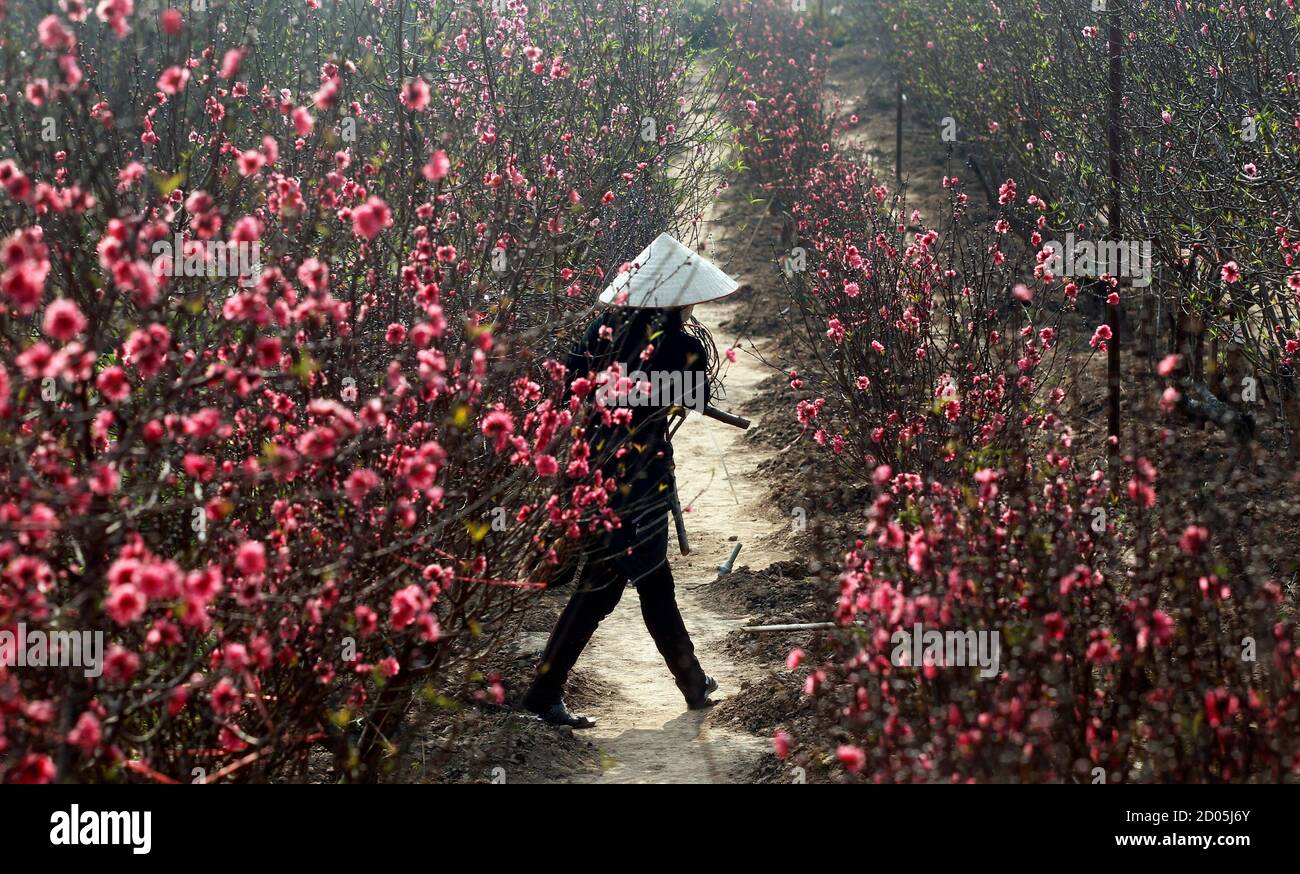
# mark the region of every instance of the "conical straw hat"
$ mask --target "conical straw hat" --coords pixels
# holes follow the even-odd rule
[[[717,299],[734,292],[738,287],[738,283],[710,261],[687,247],[668,234],[662,233],[636,257],[628,269],[618,274],[600,296],[601,303],[637,308],[675,308]]]

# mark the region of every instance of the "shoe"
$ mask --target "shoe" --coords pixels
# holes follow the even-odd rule
[[[568,726],[575,729],[587,729],[595,726],[595,721],[587,717],[573,714],[562,701],[558,701],[543,711],[534,711],[537,718],[546,723],[559,726]]]
[[[714,706],[716,702],[712,701],[709,696],[718,690],[719,686],[718,682],[710,676],[705,675],[705,686],[702,694],[694,700],[688,700],[688,709],[693,710],[705,709]]]

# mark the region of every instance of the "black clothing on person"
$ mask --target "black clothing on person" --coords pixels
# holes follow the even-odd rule
[[[628,582],[613,565],[602,565],[606,573],[583,578],[558,620],[542,656],[535,678],[522,703],[529,710],[540,714],[559,701],[568,675],[599,624],[617,605]],[[694,704],[707,697],[709,681],[694,654],[693,646],[675,600],[674,581],[667,561],[641,579],[636,589],[641,602],[641,611],[647,627],[686,701]]]
[[[709,374],[706,349],[701,341],[685,332],[679,310],[609,310],[594,320],[566,362],[571,379],[590,375],[597,376],[621,364],[627,374],[645,373],[654,385],[679,389],[675,397],[651,396],[631,405],[630,423],[605,425],[594,415],[587,436],[595,466],[619,485],[609,504],[621,521],[620,527],[587,543],[587,565],[613,562],[634,586],[640,578],[666,561],[669,538],[669,511],[673,482],[673,451],[668,435],[669,411],[673,406],[689,406],[701,409],[710,401]]]
[[[560,701],[566,678],[601,621],[612,612],[629,583],[637,589],[644,621],[686,701],[694,707],[707,699],[710,681],[700,666],[675,599],[673,576],[667,560],[670,499],[673,489],[673,455],[668,433],[669,411],[673,406],[702,406],[708,402],[709,363],[703,342],[685,332],[680,310],[609,310],[594,320],[566,362],[570,379],[592,378],[622,363],[628,375],[639,371],[648,375],[680,374],[679,381],[659,380],[659,385],[671,384],[683,387],[683,397],[654,397],[630,406],[630,421],[605,423],[594,409],[586,436],[592,451],[593,465],[618,483],[609,503],[622,522],[614,531],[589,536],[583,544],[585,563],[578,572],[576,588],[551,634],[523,706],[536,713],[545,713]]]

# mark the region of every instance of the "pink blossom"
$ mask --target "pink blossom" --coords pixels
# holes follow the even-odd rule
[[[412,584],[396,592],[392,598],[390,614],[390,625],[395,629],[400,629],[413,624],[429,609],[430,603],[427,597],[419,586]]]
[[[862,770],[866,761],[865,753],[859,747],[851,745],[840,745],[836,751],[836,758],[850,774],[857,774]]]
[[[155,323],[131,333],[123,347],[123,361],[136,369],[142,378],[148,379],[158,374],[166,362],[166,355],[171,342],[171,336],[166,326]]]
[[[144,613],[147,603],[144,594],[133,584],[127,583],[111,590],[105,602],[105,610],[111,619],[119,625],[127,625],[139,618]]]
[[[248,150],[238,153],[236,158],[237,168],[241,176],[249,177],[254,175],[259,172],[266,163],[266,158],[261,152],[254,150]]]
[[[790,754],[790,738],[789,734],[782,730],[778,730],[773,737],[773,742],[774,752],[779,760],[786,760]]]
[[[1143,508],[1149,508],[1154,506],[1156,502],[1156,492],[1150,484],[1138,478],[1133,478],[1127,485],[1127,491],[1130,499]]]
[[[354,614],[357,624],[357,630],[359,635],[364,638],[373,634],[378,628],[378,614],[371,608],[365,605],[359,605],[354,609]]]
[[[510,413],[504,410],[498,409],[490,412],[485,416],[481,424],[482,433],[493,441],[494,447],[497,452],[501,452],[505,447],[510,436],[514,431],[514,420]]]
[[[29,315],[35,312],[44,293],[46,281],[51,267],[48,257],[48,251],[43,241],[43,233],[39,227],[18,230],[0,243],[1,262],[6,269],[0,277],[0,290],[10,299],[22,315]]]
[[[296,107],[291,114],[291,118],[295,132],[299,137],[304,137],[310,134],[314,126],[314,119],[308,110],[304,107]]]
[[[92,755],[102,740],[102,730],[99,720],[92,711],[86,710],[81,713],[73,727],[67,735],[67,742],[79,748],[83,754],[88,756]]]
[[[329,281],[329,269],[324,263],[313,256],[304,260],[297,269],[297,279],[311,292],[322,292],[327,289]]]
[[[436,181],[445,177],[449,173],[450,163],[448,157],[444,151],[440,150],[436,150],[432,154],[428,162],[422,167],[422,173],[427,180],[432,181]]]
[[[47,79],[43,78],[37,78],[28,83],[24,91],[24,94],[28,102],[33,106],[38,108],[44,106],[49,96],[49,83]]]
[[[46,335],[61,342],[68,342],[78,337],[86,329],[87,321],[75,301],[65,298],[60,298],[49,305],[46,310],[43,322],[43,329]]]
[[[238,714],[242,706],[242,697],[234,683],[228,677],[221,677],[213,687],[210,699],[213,711],[219,716],[232,716]]]
[[[51,757],[42,753],[25,753],[19,762],[10,772],[9,780],[14,783],[27,785],[52,783],[57,774],[57,770]]]
[[[926,542],[924,532],[917,530],[909,540],[907,562],[913,572],[919,574],[926,572],[929,565],[929,546]]]
[[[223,588],[223,578],[219,568],[208,568],[203,570],[193,571],[186,575],[183,584],[184,592],[204,603],[210,602]]]
[[[401,104],[412,111],[419,112],[423,111],[428,107],[430,96],[430,90],[428,85],[422,78],[417,76],[404,84],[399,97]]]
[[[282,353],[282,344],[280,338],[270,337],[265,337],[258,340],[256,350],[257,365],[264,370],[278,366]]]
[[[350,474],[345,482],[345,493],[354,506],[360,507],[368,494],[380,484],[380,478],[375,472],[368,469],[357,469]]]
[[[298,452],[314,461],[324,461],[333,457],[337,449],[338,441],[338,434],[333,428],[325,427],[312,429],[301,436],[298,441],[297,446]]]
[[[160,24],[163,31],[170,36],[174,36],[181,32],[183,24],[183,20],[179,11],[173,8],[170,8],[163,11],[160,15]]]
[[[187,475],[200,482],[208,482],[215,476],[216,470],[215,462],[211,457],[195,453],[187,453],[182,460],[182,466]]]
[[[157,83],[158,90],[168,95],[176,95],[186,87],[190,75],[187,69],[175,65],[164,70]]]
[[[131,388],[125,372],[121,367],[111,366],[102,371],[96,379],[96,387],[106,400],[115,403],[123,401],[130,396]]]
[[[232,48],[225,52],[219,74],[223,79],[230,80],[234,78],[238,73],[244,51],[242,48]]]
[[[367,239],[372,239],[382,230],[392,226],[393,222],[390,209],[382,199],[372,196],[363,204],[357,207],[352,213],[353,232],[356,236]]]
[[[96,9],[96,15],[102,21],[108,24],[118,38],[124,38],[130,29],[125,20],[134,14],[134,0],[101,0]]]
[[[1210,541],[1210,533],[1205,527],[1192,525],[1185,529],[1179,540],[1179,546],[1181,550],[1190,555],[1199,555]]]
[[[220,648],[222,666],[228,670],[238,673],[246,669],[250,663],[247,647],[238,642],[228,642]]]
[[[117,471],[112,465],[104,464],[95,467],[89,480],[89,484],[93,493],[104,496],[109,496],[116,493],[120,485],[120,476]]]
[[[265,547],[261,542],[254,540],[249,540],[242,543],[238,548],[235,559],[235,567],[245,577],[259,576],[265,573],[267,566]]]
[[[1162,412],[1169,414],[1174,410],[1181,399],[1181,393],[1172,385],[1166,387],[1161,396],[1159,403]]]
[[[1112,339],[1113,334],[1109,325],[1103,324],[1096,328],[1094,334],[1089,343],[1090,346],[1101,351],[1106,351],[1107,347],[1107,342]]]
[[[138,182],[142,179],[145,173],[145,169],[143,165],[136,161],[131,161],[119,171],[117,178],[117,192],[123,192],[129,190]]]
[[[24,201],[30,196],[31,188],[31,181],[19,168],[12,159],[0,160],[0,183],[5,189],[9,196],[15,200]],[[15,234],[11,239],[16,239],[19,235]],[[6,257],[6,262],[10,261],[10,257]],[[7,247],[9,241],[5,243]]]
[[[51,14],[42,19],[38,26],[38,38],[42,46],[49,49],[59,51],[70,51],[76,46],[76,40],[67,30],[58,16]]]

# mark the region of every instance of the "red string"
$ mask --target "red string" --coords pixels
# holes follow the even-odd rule
[[[234,773],[272,751],[274,747],[267,746],[251,753],[221,769],[209,777],[204,778],[204,783],[213,782]],[[163,784],[180,784],[177,780],[159,772],[140,760],[128,760],[125,764],[128,769]],[[294,746],[313,743],[326,736],[324,731],[318,731],[301,738]],[[196,755],[205,755],[216,751],[192,751]]]
[[[130,770],[148,777],[158,783],[167,784],[180,784],[178,781],[151,768],[141,760],[127,760],[126,767]]]

